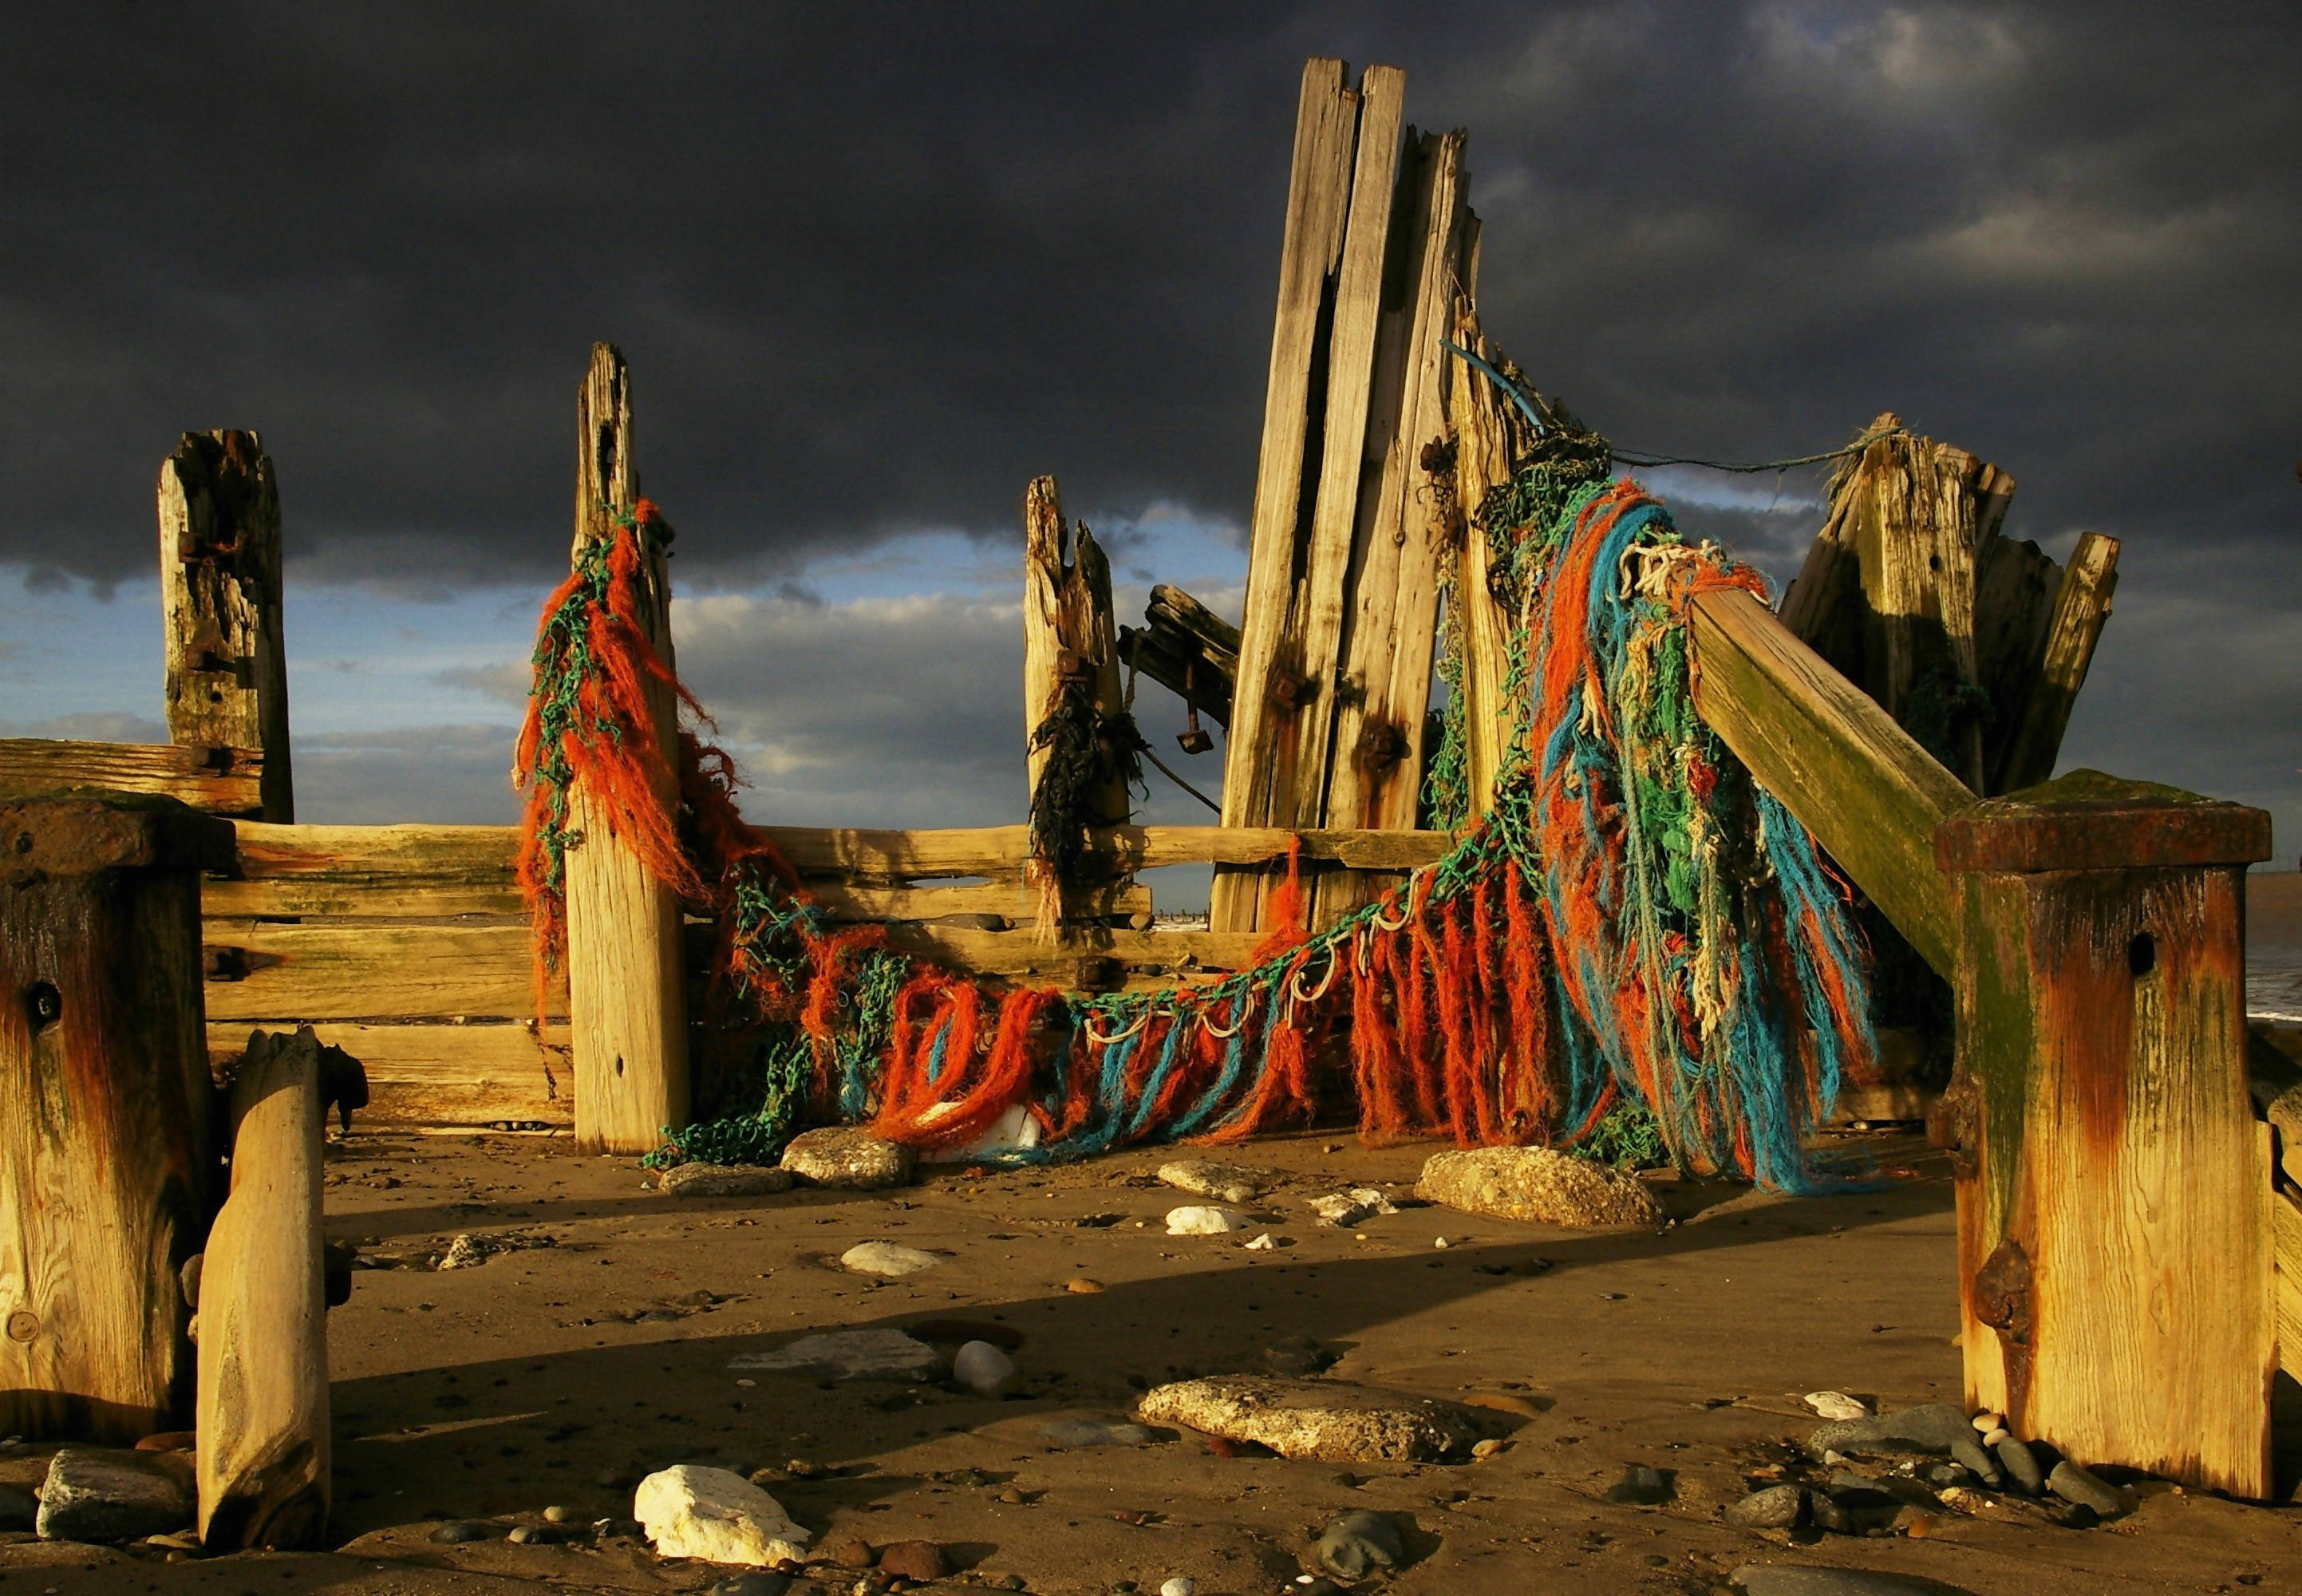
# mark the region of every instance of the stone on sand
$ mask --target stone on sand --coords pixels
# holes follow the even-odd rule
[[[908,1185],[912,1176],[916,1155],[911,1148],[848,1127],[828,1127],[803,1132],[786,1146],[780,1166],[806,1184],[845,1189],[878,1189]]]
[[[810,1334],[771,1351],[744,1354],[731,1359],[727,1367],[732,1372],[827,1369],[842,1378],[888,1376],[908,1379],[922,1378],[937,1367],[941,1360],[935,1348],[900,1331],[880,1328]]]
[[[1184,1160],[1167,1163],[1158,1170],[1157,1178],[1164,1183],[1191,1194],[1206,1197],[1226,1204],[1248,1204],[1286,1178],[1280,1172],[1201,1160]]]
[[[94,1542],[113,1541],[164,1533],[181,1528],[192,1520],[195,1494],[190,1471],[181,1455],[68,1445],[53,1455],[41,1489],[36,1531],[42,1539]]]
[[[1341,1461],[1433,1461],[1464,1453],[1486,1432],[1475,1415],[1458,1404],[1329,1381],[1305,1381],[1241,1375],[1183,1381],[1154,1388],[1138,1403],[1138,1415],[1152,1423],[1171,1423],[1233,1441],[1259,1443],[1287,1457]]]
[[[1442,1152],[1427,1160],[1415,1192],[1418,1197],[1463,1211],[1493,1217],[1573,1228],[1659,1226],[1665,1216],[1651,1189],[1634,1175],[1551,1150],[1534,1147],[1491,1147]]]
[[[1765,1487],[1725,1508],[1722,1516],[1725,1523],[1741,1528],[1791,1528],[1797,1525],[1806,1507],[1806,1492],[1796,1483],[1783,1483]]]
[[[1348,1189],[1308,1198],[1308,1205],[1317,1216],[1316,1222],[1323,1226],[1343,1228],[1353,1226],[1371,1216],[1393,1214],[1399,1211],[1396,1206],[1380,1189],[1362,1187]]]
[[[1158,1439],[1153,1431],[1142,1424],[1124,1423],[1116,1424],[1079,1419],[1058,1419],[1038,1426],[1038,1436],[1049,1445],[1064,1449],[1097,1447],[1138,1447]]]
[[[2074,1506],[2087,1508],[2104,1519],[2118,1518],[2132,1509],[2132,1502],[2123,1491],[2099,1478],[2079,1464],[2065,1459],[2057,1463],[2046,1478],[2046,1488]]]
[[[1803,1400],[1807,1407],[1823,1419],[1835,1422],[1856,1421],[1871,1416],[1871,1407],[1859,1399],[1836,1390],[1821,1390],[1805,1394]]]
[[[937,1266],[942,1260],[933,1253],[885,1241],[872,1241],[851,1247],[840,1256],[841,1265],[853,1272],[896,1278],[914,1274]]]
[[[1819,1460],[1827,1450],[1850,1455],[1858,1452],[1916,1452],[1935,1455],[1951,1454],[1956,1443],[1975,1444],[1976,1437],[1967,1416],[1959,1407],[1945,1403],[1935,1403],[1865,1418],[1827,1424],[1812,1432],[1805,1444],[1809,1454]]]
[[[646,1476],[635,1491],[633,1511],[662,1557],[693,1557],[710,1562],[766,1567],[802,1558],[811,1534],[793,1521],[771,1495],[730,1471],[692,1465],[678,1465]]]
[[[1246,1228],[1247,1222],[1244,1216],[1233,1210],[1216,1206],[1186,1205],[1170,1210],[1165,1217],[1168,1234],[1180,1236],[1222,1234]]]
[[[778,1194],[791,1189],[795,1179],[788,1170],[759,1166],[687,1163],[666,1171],[660,1179],[659,1189],[663,1194],[689,1197],[739,1197]]]
[[[963,1343],[953,1358],[953,1376],[957,1382],[983,1396],[1000,1395],[1017,1378],[1017,1366],[1002,1349],[986,1340],[977,1340]]]
[[[1362,1509],[1345,1513],[1329,1522],[1315,1546],[1317,1560],[1330,1574],[1345,1582],[1357,1582],[1376,1569],[1395,1569],[1404,1559],[1404,1542],[1396,1523],[1385,1515]]]
[[[1783,1565],[1747,1565],[1734,1571],[1733,1588],[1747,1596],[1974,1596],[1967,1589],[1927,1578],[1862,1569]]]

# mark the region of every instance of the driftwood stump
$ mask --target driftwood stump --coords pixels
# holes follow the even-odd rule
[[[321,1542],[329,1513],[331,1456],[322,1226],[323,1049],[310,1027],[291,1037],[256,1033],[243,1055],[232,1087],[231,1191],[214,1225],[200,1273],[197,1447],[199,1535],[209,1549],[308,1547]]]
[[[231,827],[167,800],[111,796],[23,800],[0,807],[0,1432],[122,1443],[181,1424],[192,1405],[192,1367],[177,1271],[200,1247],[214,1185],[210,1128],[213,1096],[203,1019],[197,871],[230,865]]]

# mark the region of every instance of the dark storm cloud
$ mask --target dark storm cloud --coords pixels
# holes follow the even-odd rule
[[[256,424],[279,458],[303,578],[363,575],[417,597],[475,579],[536,580],[565,538],[570,398],[591,338],[618,338],[635,362],[643,474],[685,525],[690,577],[784,574],[811,549],[920,524],[1004,532],[1030,472],[1061,469],[1079,508],[1126,516],[1162,500],[1236,522],[1249,500],[1296,72],[1314,51],[1405,64],[1416,121],[1469,126],[1490,328],[1596,424],[1634,446],[1763,458],[1836,441],[1884,407],[2009,464],[2024,484],[2017,523],[2047,532],[2083,520],[2218,542],[2287,540],[2296,527],[2299,51],[2283,7],[1630,5],[1485,7],[630,6],[59,8],[16,21],[0,91],[0,410],[10,424],[0,555],[104,580],[147,560],[150,475],[179,426]]]

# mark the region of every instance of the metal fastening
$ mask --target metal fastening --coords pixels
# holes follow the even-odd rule
[[[1315,682],[1281,665],[1275,664],[1271,668],[1267,682],[1267,695],[1272,702],[1285,710],[1298,710],[1316,696],[1317,685]]]
[[[1197,705],[1190,696],[1193,685],[1193,662],[1186,659],[1184,670],[1184,693],[1187,707],[1187,727],[1176,739],[1185,753],[1195,755],[1208,752],[1213,746],[1213,738],[1200,725]]]
[[[1380,770],[1399,763],[1407,753],[1407,739],[1399,728],[1386,721],[1370,718],[1364,725],[1357,745],[1357,759],[1365,768]]]

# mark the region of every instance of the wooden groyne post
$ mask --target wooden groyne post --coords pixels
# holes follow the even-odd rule
[[[571,826],[581,836],[565,854],[570,1027],[576,1088],[576,1137],[579,1152],[631,1154],[652,1151],[665,1129],[683,1127],[690,1115],[690,1088],[680,902],[671,888],[653,878],[627,842],[614,836],[578,778],[570,798]],[[605,342],[595,345],[579,401],[579,451],[574,558],[578,564],[592,544],[611,539],[637,500],[638,485],[631,451],[632,414],[627,366],[619,349]],[[644,525],[640,576],[643,629],[667,667],[673,659],[667,550]],[[669,761],[676,746],[676,703],[668,687],[651,682],[649,698],[658,746],[666,755],[657,776],[659,795],[668,807],[676,802],[676,775]]]
[[[273,466],[253,431],[187,432],[159,473],[158,508],[166,718],[172,743],[198,750],[219,772],[248,762],[239,750],[260,752],[262,820],[285,824],[295,819],[284,641],[281,517]]]
[[[230,825],[164,799],[77,795],[0,803],[0,1432],[127,1443],[189,1418],[194,1373],[178,1270],[201,1247],[213,1197],[212,1088],[202,1003],[199,871],[229,868],[233,853]]]
[[[1754,776],[1784,802],[1957,995],[1956,1073],[1929,1131],[1950,1152],[1956,1178],[1965,1389],[1970,1406],[2003,1412],[2016,1434],[2046,1441],[2083,1462],[2133,1467],[2250,1499],[2270,1494],[2270,1379],[2274,1367],[2269,1130],[2254,1121],[2245,1071],[2244,866],[2269,855],[2269,818],[2264,811],[2086,771],[1985,802],[1746,592],[1700,594],[1692,613],[1696,710]]]

